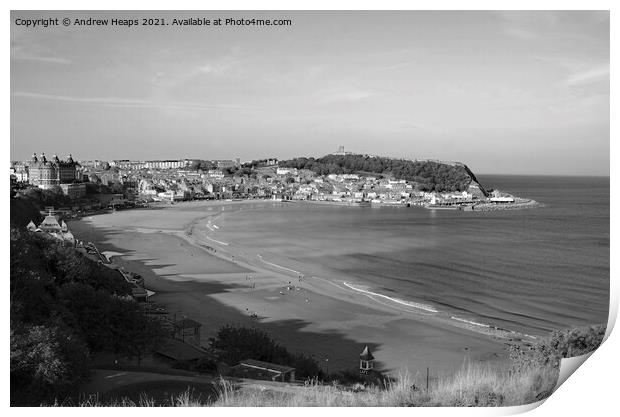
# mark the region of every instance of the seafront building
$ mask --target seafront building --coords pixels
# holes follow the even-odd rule
[[[73,183],[80,180],[77,174],[77,168],[78,164],[74,161],[70,154],[65,161],[60,160],[57,155],[53,155],[52,159],[48,160],[43,152],[39,157],[34,153],[28,167],[28,179],[31,184],[43,189],[50,189],[61,184],[66,184]]]
[[[144,164],[144,168],[149,169],[178,169],[183,168],[189,165],[191,163],[187,160],[156,160],[152,161],[146,161]]]
[[[10,170],[10,176],[12,181],[22,183],[29,183],[29,175],[28,166],[24,163],[20,161],[17,161],[12,163]]]
[[[26,228],[32,232],[41,232],[53,237],[61,241],[74,245],[75,243],[75,238],[68,228],[64,220],[59,222],[59,218],[50,212],[38,226],[35,225],[33,221],[30,221]]]
[[[29,162],[14,164],[12,172],[16,181],[29,184],[45,190],[53,189],[55,187],[60,187],[63,193],[73,200],[86,196],[86,186],[81,181],[80,165],[69,154],[66,160],[60,160],[57,155],[53,155],[51,159],[48,159],[43,152],[39,157],[35,152]]]
[[[426,191],[414,182],[385,175],[352,173],[319,175],[311,170],[285,166],[273,158],[254,160],[241,164],[239,159],[223,160],[173,159],[140,161],[127,159],[106,161],[95,160],[75,162],[71,156],[62,162],[56,155],[49,160],[42,154],[25,163],[13,162],[11,169],[11,182],[18,188],[28,184],[44,189],[59,187],[63,193],[75,202],[74,207],[111,208],[142,206],[152,201],[174,202],[197,199],[267,199],[329,202],[358,205],[387,205],[422,206],[432,208],[458,208],[483,203],[498,205],[521,203],[511,196],[502,194],[490,195],[477,183],[473,180],[465,191]],[[334,155],[342,156],[352,154],[341,147]],[[446,164],[457,166],[462,164],[451,162]]]

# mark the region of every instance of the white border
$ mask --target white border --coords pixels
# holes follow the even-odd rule
[[[10,32],[9,15],[11,9],[20,10],[72,9],[83,10],[138,10],[146,8],[157,10],[383,10],[604,10],[611,10],[611,44],[615,46],[613,39],[617,39],[617,9],[612,1],[551,1],[535,1],[531,0],[513,1],[420,1],[386,0],[373,2],[365,0],[351,1],[285,1],[281,0],[261,1],[180,1],[170,2],[158,1],[142,2],[133,0],[91,1],[87,3],[73,0],[50,2],[40,1],[6,1],[7,5],[2,36],[5,49],[10,43]],[[540,407],[532,411],[531,415],[561,414],[568,415],[606,415],[608,410],[617,409],[615,382],[618,370],[618,362],[614,354],[619,349],[617,330],[586,363]],[[382,410],[370,409],[289,410],[285,409],[212,409],[207,410],[175,410],[175,412],[222,414],[250,413],[261,416],[297,414],[308,415],[316,413],[354,413],[358,415],[373,415]],[[509,409],[416,409],[391,409],[387,412],[401,415],[414,413],[428,415],[491,415],[510,414],[526,410],[520,407]],[[7,139],[2,142],[3,155],[9,156],[10,136],[10,58],[4,61],[2,82],[5,100],[2,115]],[[614,256],[611,256],[611,303],[610,312],[615,322],[618,306],[618,289]],[[8,359],[9,344],[5,338],[2,383],[3,404],[8,407],[9,402]],[[9,267],[8,262],[9,246],[5,236],[2,245],[2,257],[5,285],[8,286]],[[138,410],[114,410],[123,413],[169,413],[171,410]],[[615,101],[618,91],[612,75],[611,90],[611,109],[617,108]],[[3,333],[6,338],[9,334],[9,304],[7,301]],[[64,408],[40,410],[52,413],[71,413],[76,411]],[[617,69],[617,56],[612,47],[611,56],[611,70]],[[611,118],[611,137],[616,137],[616,120]],[[615,166],[611,164],[611,189],[614,190]],[[2,205],[2,217],[7,219],[9,215],[8,205]],[[611,194],[611,207],[617,207],[618,195]],[[611,236],[617,236],[617,224],[611,221]],[[11,413],[22,414],[33,410],[11,409]],[[610,140],[610,155],[616,155],[614,142]],[[8,180],[2,183],[4,195],[8,195]],[[89,413],[109,413],[104,409],[90,409]],[[611,244],[612,253],[616,246],[612,237]]]

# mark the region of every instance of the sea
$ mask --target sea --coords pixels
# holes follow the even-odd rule
[[[508,176],[479,175],[478,179],[484,187],[497,189],[540,202],[542,207],[517,210],[474,212],[398,207],[355,207],[306,203],[260,203],[249,205],[224,207],[223,215],[213,219],[217,239],[248,250],[248,255],[256,255],[308,277],[316,276],[345,282],[370,292],[417,305],[427,306],[457,319],[536,336],[543,336],[556,329],[607,323],[609,306],[610,268],[610,185],[608,177]]]

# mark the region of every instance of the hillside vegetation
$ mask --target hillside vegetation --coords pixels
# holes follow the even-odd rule
[[[92,261],[69,247],[64,247],[59,241],[41,234],[25,231],[23,224],[34,212],[27,200],[12,199],[11,211],[10,254],[10,375],[11,405],[35,405],[72,395],[77,387],[88,378],[91,355],[104,351],[130,357],[140,357],[157,339],[159,328],[144,317],[139,306],[131,297],[131,288],[118,273]],[[14,210],[24,210],[28,217],[21,215]]]
[[[464,164],[453,164],[431,161],[417,161],[365,155],[328,155],[320,158],[297,158],[280,162],[278,166],[310,170],[319,175],[340,174],[351,174],[362,173],[392,176],[397,179],[403,179],[415,183],[417,189],[423,191],[465,191],[472,181],[477,181],[473,173]]]
[[[293,355],[283,346],[274,341],[269,334],[260,329],[226,325],[218,330],[216,337],[210,339],[210,347],[219,360],[231,365],[234,365],[245,359],[253,359],[288,366],[295,367],[297,377],[302,379],[323,376],[320,368],[316,361],[309,356],[302,354]]]
[[[173,406],[267,407],[360,407],[365,406],[412,407],[449,406],[486,407],[523,405],[543,400],[553,393],[559,373],[559,362],[561,358],[585,354],[592,351],[602,343],[606,326],[598,325],[557,331],[526,349],[512,348],[512,367],[506,369],[483,363],[466,363],[452,375],[443,377],[431,383],[427,391],[423,376],[404,373],[393,379],[384,379],[379,383],[346,383],[337,377],[324,382],[316,378],[306,380],[303,385],[264,383],[264,381],[248,382],[238,385],[222,378],[215,386],[219,397],[213,402],[205,402],[203,393],[188,390],[184,394],[171,398],[168,403]],[[124,397],[108,403],[101,403],[95,398],[84,399],[81,406],[153,406],[156,402],[144,395],[138,404]]]
[[[553,331],[551,335],[525,348],[511,347],[511,369],[502,369],[483,363],[467,363],[453,375],[441,378],[426,390],[423,377],[402,374],[394,380],[386,380],[383,385],[373,384],[369,386],[348,386],[335,383],[324,385],[315,380],[307,383],[294,392],[254,389],[236,389],[230,384],[221,381],[219,399],[212,405],[219,406],[429,406],[509,406],[522,405],[542,400],[550,396],[557,382],[560,359],[587,354],[601,345],[605,332],[605,325],[592,326]]]

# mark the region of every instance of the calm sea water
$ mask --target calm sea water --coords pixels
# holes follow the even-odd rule
[[[369,208],[299,204],[257,204],[220,219],[221,236],[238,245],[259,248],[262,255],[311,275],[341,278],[364,285],[381,294],[431,305],[442,311],[467,319],[534,335],[543,335],[554,329],[596,323],[606,323],[609,304],[609,206],[609,178],[528,176],[478,176],[483,185],[537,200],[546,206],[535,209],[481,213],[413,208]]]

